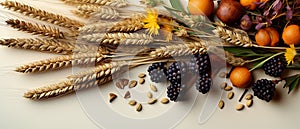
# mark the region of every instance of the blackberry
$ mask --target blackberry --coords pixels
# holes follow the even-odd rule
[[[166,63],[164,62],[160,62],[158,63],[154,63],[150,66],[149,66],[147,71],[148,71],[151,81],[155,82],[157,83],[166,81],[166,76],[167,68],[165,67]]]
[[[200,92],[204,94],[208,93],[210,89],[212,80],[211,79],[210,75],[207,73],[205,74],[200,76],[196,82],[196,89]]]
[[[276,83],[274,81],[265,79],[260,79],[262,80],[259,80],[255,83],[253,84],[252,89],[254,93],[254,96],[256,96],[260,99],[264,100],[268,102],[271,101],[275,93],[275,87]]]
[[[167,78],[170,82],[174,84],[175,83],[181,83],[182,78],[184,77],[187,71],[186,64],[183,62],[176,62],[172,63],[169,67],[167,71]]]
[[[193,73],[200,75],[202,75],[209,72],[210,70],[210,61],[209,56],[206,52],[206,54],[195,54],[195,55],[191,57],[189,65],[189,70]]]
[[[171,101],[177,101],[181,99],[184,93],[186,86],[176,82],[177,83],[171,83],[170,86],[167,87],[167,95]]]
[[[271,59],[270,60],[263,64],[263,69],[265,72],[265,74],[275,77],[277,77],[281,76],[282,73],[286,67],[286,65],[287,65],[285,61],[281,61],[283,60],[279,57],[275,57]]]

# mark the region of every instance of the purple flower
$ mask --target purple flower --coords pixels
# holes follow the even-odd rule
[[[266,2],[261,2],[261,5],[260,3],[259,8],[264,8],[265,6],[268,1],[264,1]]]
[[[273,7],[274,11],[279,12],[279,11],[282,7],[283,5],[281,1],[280,0],[277,0],[274,2],[274,6]]]
[[[260,23],[256,25],[255,29],[258,30],[262,28],[265,24],[264,23]]]
[[[244,30],[249,30],[252,26],[252,22],[249,16],[248,15],[244,15],[241,19],[240,23],[240,27]]]
[[[270,10],[266,10],[265,12],[264,10],[263,16],[268,16],[270,12],[268,11]]]
[[[286,18],[287,20],[291,20],[293,16],[293,12],[290,6],[287,4],[286,9],[287,9]]]

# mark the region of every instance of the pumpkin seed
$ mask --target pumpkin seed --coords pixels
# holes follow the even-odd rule
[[[137,102],[134,100],[130,100],[128,103],[129,105],[134,106],[135,106]]]
[[[231,86],[227,85],[224,89],[226,91],[231,91],[233,88]]]
[[[109,93],[109,102],[112,103],[117,97],[117,95],[113,93]]]
[[[157,92],[157,87],[152,84],[150,84],[150,88],[153,92]]]
[[[141,110],[142,112],[142,106],[139,102],[136,107],[136,111],[140,112]]]
[[[137,85],[137,81],[133,80],[131,82],[130,80],[129,87],[129,88],[133,88]]]
[[[153,94],[149,91],[147,94],[148,99],[149,98],[152,98],[153,96]]]
[[[245,98],[247,100],[251,100],[253,97],[253,95],[251,94],[247,94]]]
[[[139,84],[144,84],[145,83],[145,79],[144,78],[140,78],[139,80]]]
[[[169,103],[169,99],[167,98],[162,98],[160,102],[163,104],[168,104]]]
[[[141,73],[137,76],[140,78],[145,78],[146,76],[146,74],[145,73]]]
[[[246,103],[247,107],[251,107],[253,104],[253,100],[251,99],[249,100],[247,100]]]
[[[239,111],[243,109],[244,109],[244,105],[243,104],[239,104],[236,106],[236,110]]]
[[[220,100],[218,104],[218,107],[221,109],[225,108],[224,107],[224,101],[222,100]]]
[[[157,101],[158,100],[154,98],[150,98],[152,99],[149,99],[148,104],[155,104]]]
[[[223,83],[219,86],[223,89],[225,89],[225,88],[227,85],[227,83],[225,82]]]
[[[229,92],[227,96],[228,99],[232,99],[234,96],[234,92]]]

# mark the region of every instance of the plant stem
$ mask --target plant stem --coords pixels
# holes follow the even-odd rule
[[[264,64],[264,63],[273,58],[280,55],[285,53],[286,52],[282,52],[275,54],[272,56],[271,56],[265,60],[261,62],[257,65],[253,67],[253,68],[249,70],[250,72],[258,68]]]

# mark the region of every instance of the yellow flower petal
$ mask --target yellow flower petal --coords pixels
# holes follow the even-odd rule
[[[159,31],[160,27],[157,22],[158,20],[158,14],[157,10],[153,9],[147,9],[147,16],[144,20],[143,18],[143,21],[145,24],[143,28],[147,29],[147,30],[150,35],[154,34],[157,35],[158,33],[158,29]]]
[[[285,58],[289,66],[290,63],[294,63],[294,60],[293,62],[295,55],[296,57],[297,53],[295,49],[294,45],[290,45],[290,46],[291,47],[286,49]]]

